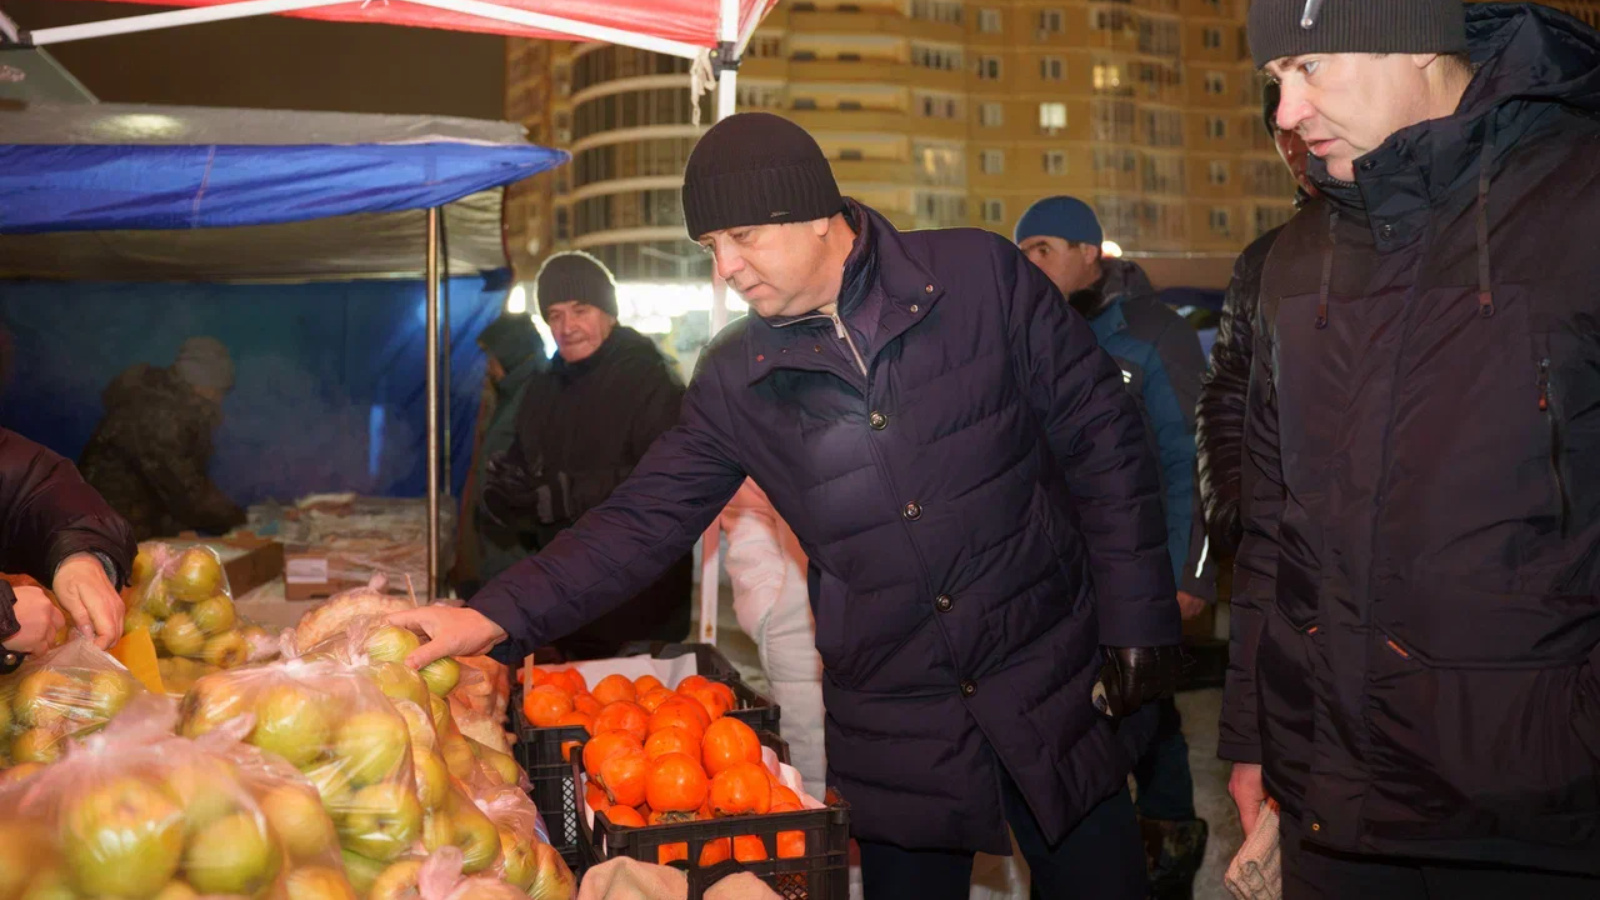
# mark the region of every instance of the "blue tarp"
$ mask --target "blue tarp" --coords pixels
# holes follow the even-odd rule
[[[424,289],[422,282],[367,281],[276,286],[262,285],[0,282],[0,356],[12,359],[10,382],[0,394],[0,424],[76,459],[102,415],[101,392],[123,370],[138,363],[168,366],[184,338],[210,334],[224,341],[236,359],[237,385],[224,404],[224,421],[215,436],[214,479],[236,502],[250,503],[269,498],[291,500],[308,493],[350,491],[373,496],[420,496],[426,493]],[[474,338],[501,310],[506,292],[475,277],[450,280],[452,357],[452,481],[458,495],[465,476],[485,367]]]

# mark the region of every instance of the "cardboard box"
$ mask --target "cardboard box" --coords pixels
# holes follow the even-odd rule
[[[284,547],[281,543],[246,532],[241,532],[222,538],[200,538],[196,533],[181,534],[176,540],[161,542],[175,545],[204,544],[216,550],[223,561],[223,565],[233,596],[238,598],[282,575],[285,567]]]
[[[330,569],[330,558],[328,554],[311,550],[286,553],[284,563],[285,599],[292,601],[301,601],[326,598],[343,591],[363,586],[366,582],[341,579],[332,576]]]

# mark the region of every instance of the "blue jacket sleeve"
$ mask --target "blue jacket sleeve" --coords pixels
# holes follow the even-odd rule
[[[688,551],[746,478],[733,451],[735,445],[725,426],[730,417],[715,366],[706,366],[688,389],[680,422],[656,440],[630,475],[606,499],[557,536],[537,555],[524,559],[485,585],[468,603],[505,630],[518,657],[573,631],[614,609],[651,584]]]
[[[1076,522],[1086,545],[1094,585],[1101,645],[1117,647],[1151,647],[1179,644],[1181,634],[1156,464],[1149,450],[1135,399],[1126,389],[1119,369],[1100,347],[1090,326],[1070,307],[1043,273],[1009,243],[995,242],[1000,299],[1006,312],[1008,335],[1018,372],[1052,453],[1062,469],[1073,504]]]

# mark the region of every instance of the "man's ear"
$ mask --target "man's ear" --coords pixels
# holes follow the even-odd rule
[[[826,238],[833,226],[833,221],[832,217],[826,217],[812,220],[809,224],[814,234],[819,238]]]
[[[1441,54],[1433,53],[1427,53],[1425,54],[1411,54],[1410,58],[1413,65],[1420,70],[1425,70],[1441,58]]]

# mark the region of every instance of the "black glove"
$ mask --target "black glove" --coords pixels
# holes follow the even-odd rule
[[[492,457],[485,464],[485,473],[480,504],[484,519],[497,528],[518,533],[531,530],[531,525],[539,519],[540,495],[539,486],[522,460],[506,454]]]
[[[1095,707],[1106,716],[1122,718],[1132,715],[1145,703],[1171,695],[1175,691],[1182,660],[1180,646],[1166,646],[1153,648],[1102,648],[1105,659],[1093,696]]]

